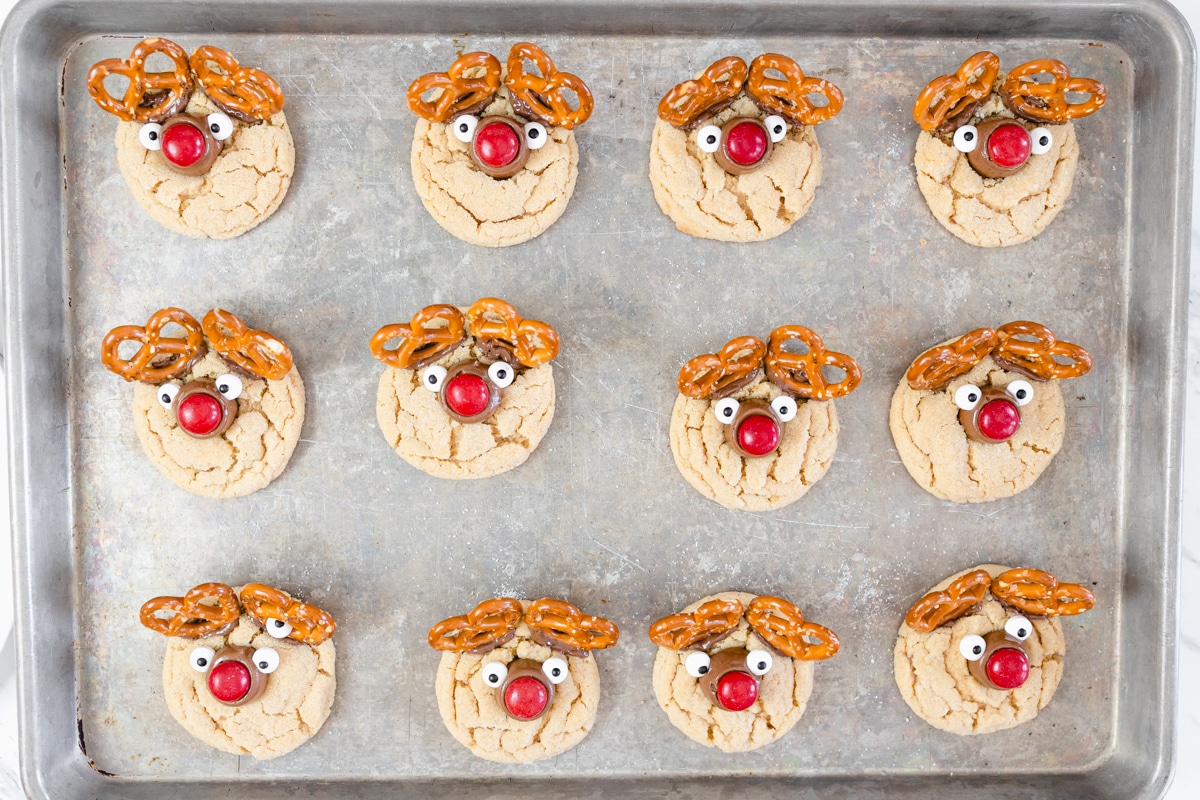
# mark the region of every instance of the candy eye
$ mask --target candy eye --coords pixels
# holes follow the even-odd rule
[[[1028,382],[1020,379],[1010,382],[1006,387],[1006,392],[1018,406],[1024,406],[1033,400],[1033,386]]]
[[[138,136],[140,144],[146,149],[153,151],[161,151],[162,127],[159,123],[147,123],[140,128]]]
[[[708,153],[714,153],[720,148],[721,130],[716,125],[708,125],[699,129],[697,136],[697,143],[701,150]]]
[[[969,661],[977,661],[982,658],[987,645],[980,635],[971,634],[963,638],[960,642],[959,648],[962,656]]]
[[[713,407],[715,413],[719,421],[723,423],[731,423],[736,417],[741,404],[734,398],[726,397],[716,402]]]
[[[201,646],[193,649],[189,656],[189,663],[193,670],[203,673],[207,671],[215,656],[214,649],[207,647]]]
[[[775,115],[771,115],[762,120],[773,143],[777,143],[785,138],[788,130],[786,122],[781,116]]]
[[[167,409],[170,409],[179,391],[179,385],[168,383],[158,387],[156,391],[156,397],[161,406]]]
[[[278,668],[280,661],[279,655],[273,648],[267,647],[256,649],[252,657],[253,662],[259,671],[264,674],[269,674],[273,672]]]
[[[470,143],[473,137],[478,123],[477,118],[471,115],[463,115],[454,120],[452,127],[455,138],[464,143]]]
[[[687,657],[685,661],[685,669],[690,676],[700,678],[709,672],[711,660],[708,654],[701,651],[693,651]]]
[[[796,401],[790,396],[782,395],[771,401],[771,407],[781,422],[788,422],[795,418],[798,408]]]
[[[550,682],[556,685],[565,681],[568,674],[568,665],[564,659],[557,657],[551,657],[542,663],[542,670]]]
[[[444,383],[447,373],[447,369],[439,365],[433,365],[424,370],[421,376],[422,383],[430,392],[439,392]]]
[[[1006,620],[1005,625],[1005,630],[1007,634],[1018,641],[1022,642],[1029,638],[1032,632],[1032,627],[1030,622],[1022,616],[1013,616]]]
[[[970,384],[964,384],[955,391],[954,398],[955,405],[962,410],[969,411],[973,410],[978,404],[981,398],[982,394],[978,387]]]
[[[498,387],[502,389],[506,388],[512,384],[515,377],[515,371],[512,366],[499,360],[488,367],[488,375],[490,380]]]
[[[1031,153],[1035,155],[1039,155],[1047,153],[1050,149],[1053,143],[1053,137],[1050,131],[1044,127],[1038,127],[1030,131],[1031,145]]]
[[[502,685],[507,676],[508,670],[505,664],[498,662],[490,662],[483,667],[482,672],[482,677],[485,684],[491,687],[498,687]]]
[[[750,652],[747,656],[746,661],[746,665],[750,672],[757,676],[762,676],[770,670],[773,664],[773,659],[771,655],[767,650],[757,649]]]
[[[242,392],[243,388],[242,380],[233,374],[225,374],[218,377],[215,381],[215,386],[218,392],[226,399],[231,401],[239,398]]]
[[[531,121],[525,124],[524,129],[527,146],[532,150],[540,149],[546,142],[548,137],[545,127],[540,123]]]
[[[285,638],[293,631],[293,626],[282,620],[271,618],[266,621],[265,628],[268,634],[274,638],[280,639]]]
[[[965,125],[960,127],[955,131],[953,139],[954,147],[961,152],[966,153],[972,152],[977,148],[979,135],[976,127],[972,125]]]
[[[210,131],[215,139],[219,141],[224,141],[230,138],[234,131],[234,126],[230,117],[223,113],[219,112],[215,112],[207,116],[206,122]]]

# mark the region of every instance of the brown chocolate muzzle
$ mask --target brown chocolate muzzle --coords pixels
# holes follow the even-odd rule
[[[541,664],[530,659],[516,659],[508,665],[507,675],[502,685],[495,689],[497,701],[509,717],[522,721],[537,719],[545,714],[553,702],[555,694],[554,685],[548,680],[543,672]]]
[[[764,165],[770,156],[773,145],[770,134],[764,122],[756,117],[736,117],[727,121],[721,128],[720,146],[713,155],[717,162],[728,174],[739,175],[749,173]]]
[[[238,413],[238,404],[236,400],[229,400],[220,393],[212,379],[195,379],[182,385],[171,406],[179,427],[190,436],[200,439],[212,438],[223,434],[232,424]]]
[[[1002,387],[988,385],[980,387],[981,398],[972,410],[959,409],[959,419],[968,438],[973,441],[985,443],[1004,443],[1011,439],[1018,431],[1021,423],[1021,409]]]
[[[164,163],[175,172],[189,176],[198,176],[208,173],[223,149],[223,143],[214,137],[208,126],[207,119],[196,115],[181,113],[172,116],[163,121],[160,136],[160,154]]]
[[[478,123],[469,146],[472,159],[479,170],[492,178],[505,179],[516,175],[527,163],[530,151],[526,139],[524,125],[506,116],[494,115],[482,118]]]
[[[1011,118],[994,116],[981,121],[976,127],[978,134],[978,143],[974,150],[967,154],[968,162],[980,175],[990,178],[1004,178],[1018,173],[1027,165],[1032,154],[1032,143],[1028,129],[1017,120]]]
[[[782,437],[782,423],[768,402],[762,400],[753,399],[740,402],[735,418],[724,426],[725,441],[743,457],[755,458],[767,456],[775,452]]]
[[[698,679],[699,685],[706,697],[720,708],[731,711],[741,711],[753,705],[759,694],[760,678],[748,671],[746,661],[749,652],[745,648],[737,647],[722,650],[712,654],[708,672]]]
[[[449,368],[442,386],[438,393],[441,404],[451,418],[461,423],[467,424],[484,422],[492,416],[502,401],[503,390],[491,381],[486,367],[477,361],[467,361]]]
[[[267,684],[269,676],[261,672],[253,661],[254,648],[244,646],[226,646],[216,652],[206,675],[206,683],[210,693],[217,701],[230,706],[241,706],[254,700],[262,694]]]
[[[985,647],[983,655],[977,661],[968,661],[968,670],[974,678],[990,688],[1006,691],[1021,687],[1028,678],[1031,653],[1027,644],[1011,636],[1004,630],[997,630],[984,635]]]

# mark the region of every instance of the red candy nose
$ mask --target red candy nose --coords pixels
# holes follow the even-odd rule
[[[249,692],[251,684],[251,678],[248,668],[244,665],[236,661],[225,661],[213,668],[208,677],[208,686],[211,693],[217,700],[227,703],[234,703],[242,698]]]
[[[978,417],[978,426],[983,435],[990,439],[998,441],[1006,440],[1016,433],[1020,423],[1020,415],[1015,404],[1008,400],[998,399],[988,402],[980,411]]]
[[[1031,153],[1031,138],[1028,132],[1020,125],[1014,123],[1001,125],[993,130],[987,140],[988,156],[993,162],[1002,167],[1011,169],[1024,164],[1028,159]]]
[[[728,131],[724,147],[726,154],[731,161],[743,166],[748,166],[754,164],[764,157],[767,146],[767,136],[763,129],[759,126],[750,122],[741,122]]]
[[[749,673],[741,671],[733,671],[726,674],[719,679],[716,693],[721,706],[730,711],[739,711],[747,709],[754,704],[758,695],[758,686],[756,681]]]
[[[169,126],[162,134],[161,152],[168,161],[180,167],[189,167],[197,162],[204,156],[206,149],[205,139],[202,133],[192,125],[183,122]]]
[[[221,424],[223,417],[223,408],[217,400],[209,395],[197,392],[188,396],[178,405],[177,416],[179,424],[186,432],[195,436],[203,436],[209,434]]]
[[[518,678],[507,687],[504,693],[504,699],[507,710],[514,717],[524,720],[533,719],[543,712],[550,697],[547,688],[535,678],[526,676]]]
[[[763,456],[775,450],[778,446],[780,435],[778,424],[767,415],[756,414],[745,418],[738,428],[738,441],[743,450],[754,456]]]
[[[490,391],[485,381],[477,375],[466,373],[461,373],[453,378],[447,385],[445,389],[445,399],[448,406],[456,413],[464,417],[472,417],[483,412],[487,408],[490,398]]]
[[[1028,658],[1022,650],[1006,647],[997,650],[991,655],[986,666],[987,675],[994,684],[1003,689],[1014,689],[1022,686],[1029,676],[1029,663]]]
[[[491,167],[503,167],[516,159],[520,151],[520,142],[515,131],[507,125],[495,122],[487,125],[476,132],[475,143],[476,152],[480,160]]]

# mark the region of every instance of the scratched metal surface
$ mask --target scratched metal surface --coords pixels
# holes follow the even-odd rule
[[[597,97],[596,115],[578,131],[581,160],[576,193],[564,217],[538,240],[502,251],[472,247],[449,236],[426,214],[412,186],[408,161],[414,118],[402,103],[402,90],[417,74],[445,68],[463,48],[505,53],[516,37],[186,36],[176,39],[188,49],[212,41],[274,74],[284,87],[299,167],[283,208],[259,229],[230,242],[194,241],[164,232],[135,204],[115,166],[112,118],[93,105],[83,84],[90,63],[127,52],[134,39],[86,39],[67,60],[63,117],[71,351],[68,396],[74,425],[77,697],[88,759],[122,781],[254,779],[437,779],[457,776],[899,775],[1086,771],[1115,748],[1122,539],[1126,308],[1131,276],[1129,182],[1132,70],[1120,48],[1055,40],[989,41],[1007,66],[1050,54],[1109,88],[1108,106],[1076,126],[1083,151],[1073,193],[1062,215],[1031,244],[991,251],[971,248],[944,232],[927,210],[913,179],[911,101],[921,86],[980,48],[978,41],[860,38],[542,37],[559,66],[587,78]],[[103,369],[97,356],[103,332],[168,305],[230,308],[289,342],[309,392],[303,438],[282,478],[250,498],[212,502],[180,491],[147,462],[130,424],[131,388]],[[848,99],[840,117],[819,127],[825,177],[810,212],[787,234],[765,244],[729,245],[684,237],[658,210],[645,173],[656,101],[667,88],[722,55],[793,54],[808,71],[838,82]],[[464,303],[494,294],[557,326],[564,343],[554,369],[559,399],[553,427],[527,464],[501,477],[467,484],[430,479],[394,456],[377,429],[373,403],[381,368],[365,346],[372,331],[431,302]],[[173,721],[163,702],[160,674],[164,640],[136,622],[142,601],[207,581],[263,581],[293,590],[333,613],[339,621],[336,705],[320,735],[287,757],[264,763],[207,750]],[[908,361],[925,346],[978,325],[1022,318],[1044,321],[1094,354],[1092,374],[1066,384],[1066,442],[1050,469],[1023,495],[979,507],[939,502],[916,486],[900,463],[886,424],[890,396]],[[773,514],[734,513],[701,498],[677,474],[666,438],[681,362],[742,333],[764,334],[780,323],[805,323],[864,365],[864,385],[837,406],[843,431],[830,473],[802,500]],[[979,740],[942,734],[911,714],[893,683],[891,654],[898,622],[913,599],[946,574],[985,561],[1045,567],[1066,578],[1094,582],[1100,605],[1088,616],[1066,621],[1066,673],[1053,703],[1031,724]],[[475,759],[444,731],[431,688],[438,656],[424,644],[429,625],[493,595],[562,596],[621,625],[620,646],[598,655],[604,692],[594,730],[573,752],[533,765],[509,768]],[[705,594],[729,587],[785,595],[842,637],[842,653],[819,665],[806,716],[783,740],[751,754],[727,756],[692,743],[672,727],[652,696],[648,623]]]

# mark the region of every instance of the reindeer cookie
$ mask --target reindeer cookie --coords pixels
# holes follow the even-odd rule
[[[189,733],[212,747],[230,753],[268,760],[288,753],[315,735],[330,713],[335,693],[335,648],[331,638],[337,625],[326,612],[267,585],[251,583],[237,591],[222,583],[206,583],[193,588],[182,597],[156,597],[141,606],[141,624],[170,638],[162,670],[164,694],[170,713]]]
[[[497,298],[482,298],[464,312],[452,305],[431,305],[416,313],[408,324],[388,324],[373,335],[370,346],[373,355],[389,367],[381,377],[377,394],[377,419],[387,441],[406,462],[435,477],[459,479],[491,477],[521,465],[538,445],[554,419],[555,389],[550,363],[560,350],[557,332],[544,322],[522,318],[510,304]]]
[[[1058,617],[1083,613],[1094,607],[1093,593],[1082,585],[1061,583],[1045,571],[984,565],[945,579],[912,606],[900,628],[894,652],[895,679],[904,699],[916,714],[939,729],[962,735],[989,733],[1017,726],[1034,718],[1051,700],[1062,676],[1065,639]]]
[[[562,600],[542,599],[527,603],[506,597],[482,602],[469,613],[444,620],[429,630],[429,646],[443,652],[436,679],[436,694],[441,715],[452,736],[479,757],[495,762],[524,763],[554,756],[573,748],[586,736],[595,721],[600,692],[599,671],[589,651],[615,646],[619,635],[618,627],[606,619],[584,615],[578,608]]]
[[[675,85],[660,101],[651,146],[649,173],[657,203],[682,232],[698,237],[737,242],[761,241],[781,235],[808,211],[821,180],[821,152],[813,126],[837,116],[845,100],[837,86],[823,79],[807,77],[796,62],[785,56],[767,53],[754,59],[748,69],[742,58],[733,55],[716,61],[695,79]],[[821,105],[814,104],[813,97],[821,98]]]
[[[813,661],[826,659],[837,653],[840,642],[832,630],[805,620],[801,610],[786,599],[739,592],[724,592],[693,603],[680,612],[656,621],[649,630],[650,640],[659,646],[652,673],[655,696],[673,724],[695,742],[727,752],[745,752],[767,745],[787,733],[803,715],[813,686]]]
[[[237,497],[257,491],[273,481],[285,468],[299,439],[305,411],[304,386],[287,346],[268,332],[251,329],[232,313],[217,308],[208,312],[201,323],[181,308],[164,308],[153,314],[144,326],[123,325],[108,332],[102,346],[103,365],[127,381],[137,381],[134,392],[134,427],[150,460],[176,484],[193,493],[210,497]],[[137,345],[127,358],[120,353]]]
[[[505,68],[493,54],[470,52],[456,59],[447,72],[424,74],[410,85],[407,95],[408,107],[420,117],[414,135],[411,164],[415,187],[429,214],[452,235],[472,244],[495,247],[518,244],[539,236],[563,214],[575,188],[579,158],[573,130],[589,118],[595,102],[585,82],[575,75],[558,70],[548,55],[533,43],[518,43],[511,48]]]
[[[781,508],[800,498],[825,474],[836,450],[839,427],[833,398],[847,396],[861,382],[861,369],[852,357],[826,349],[820,335],[800,325],[786,325],[773,330],[766,344],[755,336],[743,336],[730,341],[717,353],[701,355],[688,361],[678,374],[678,395],[670,422],[670,445],[682,476],[701,493],[729,508],[757,511]],[[829,382],[821,370],[831,366],[845,373],[839,382]],[[797,342],[808,351],[801,354],[784,349]]]
[[[1066,65],[1054,59],[1042,59],[1023,64],[1002,76],[998,55],[984,51],[969,57],[954,74],[938,76],[925,87],[914,104],[913,115],[922,131],[917,140],[915,162],[919,187],[936,219],[953,234],[972,245],[990,247],[1023,243],[1044,230],[1061,210],[1070,193],[1080,153],[1072,120],[1093,114],[1105,104],[1105,87],[1096,80],[1072,77]],[[1069,102],[1068,96],[1088,94],[1085,101]]]
[[[133,195],[157,222],[174,231],[193,237],[223,239],[235,237],[257,226],[276,211],[288,189],[295,165],[294,145],[283,110],[284,98],[279,84],[261,69],[241,66],[231,54],[212,46],[201,46],[189,57],[177,43],[161,38],[149,38],[137,43],[128,59],[110,58],[93,65],[88,76],[88,89],[99,107],[121,119],[116,136],[118,166]],[[156,55],[173,63],[171,72],[147,72],[147,59]],[[105,82],[113,75],[128,81],[120,98],[110,93]]]
[[[911,476],[932,495],[956,502],[985,502],[1014,495],[1029,487],[1050,463],[1063,442],[1066,412],[1058,380],[1086,375],[1093,360],[1081,346],[1057,340],[1050,329],[1037,323],[1017,321],[993,329],[981,328],[923,352],[910,366],[893,395],[889,422],[898,453]]]

